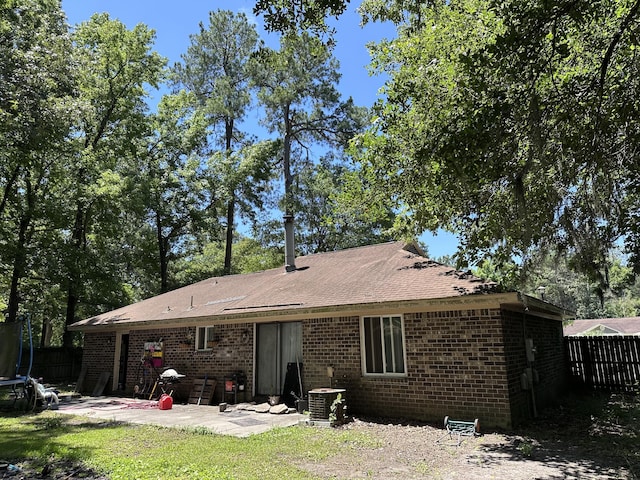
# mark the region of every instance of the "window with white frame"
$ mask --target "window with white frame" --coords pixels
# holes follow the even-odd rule
[[[196,333],[196,350],[207,350],[212,348],[209,343],[214,341],[214,326],[207,326],[205,327],[198,327]]]
[[[363,369],[365,374],[384,375],[402,375],[406,374],[404,349],[403,320],[402,316],[367,316],[361,318],[362,353],[363,357]]]

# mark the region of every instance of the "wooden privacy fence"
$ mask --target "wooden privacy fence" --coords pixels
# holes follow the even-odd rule
[[[597,336],[565,337],[565,342],[570,372],[574,379],[592,389],[629,392],[638,390],[640,386],[640,337],[614,335],[616,336]]]
[[[46,383],[55,380],[74,380],[78,378],[82,364],[82,348],[50,347],[48,348],[38,348],[34,349],[33,365],[31,371],[31,375],[37,378],[43,377]],[[29,353],[28,348],[24,348],[21,363],[21,373],[25,375],[29,362]]]

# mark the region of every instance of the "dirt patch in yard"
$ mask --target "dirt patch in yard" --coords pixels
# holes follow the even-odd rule
[[[91,480],[109,480],[109,478],[101,475],[81,463],[63,460],[59,461],[53,461],[42,466],[37,465],[35,462],[28,461],[22,462],[18,467],[10,464],[12,468],[0,463],[0,479],[29,480],[44,478],[51,480],[70,480],[74,479]]]
[[[636,398],[617,395],[589,395],[581,398],[566,399],[561,406],[545,411],[539,418],[513,432],[486,432],[476,437],[461,437],[462,441],[458,446],[456,436],[449,438],[442,426],[376,419],[356,419],[338,428],[365,432],[377,440],[378,448],[348,446],[340,456],[302,467],[324,478],[347,479],[373,478],[382,479],[500,479],[549,479],[638,479],[640,474],[640,404]]]

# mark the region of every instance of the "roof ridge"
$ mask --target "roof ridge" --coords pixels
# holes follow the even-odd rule
[[[603,321],[622,320],[640,320],[640,316],[631,316],[627,317],[603,317],[595,318],[579,319],[575,319],[574,322],[599,321],[599,322]]]
[[[306,255],[299,256],[298,258],[306,258],[314,256],[322,255],[339,254],[349,251],[380,247],[383,246],[387,246],[393,244],[400,244],[404,246],[407,242],[400,241],[396,240],[387,241],[378,243],[345,248],[322,252],[311,253]]]

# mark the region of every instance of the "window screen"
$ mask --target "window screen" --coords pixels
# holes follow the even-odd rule
[[[365,374],[405,374],[402,317],[398,316],[377,316],[375,317],[364,317],[362,325],[363,331],[363,341]]]

